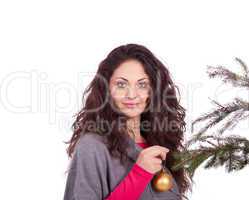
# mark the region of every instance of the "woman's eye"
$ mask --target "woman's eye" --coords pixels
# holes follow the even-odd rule
[[[140,84],[139,82],[139,87],[142,88],[147,88],[148,84],[145,82],[141,82]]]
[[[124,88],[126,85],[126,83],[122,82],[117,82],[117,86],[120,88]]]

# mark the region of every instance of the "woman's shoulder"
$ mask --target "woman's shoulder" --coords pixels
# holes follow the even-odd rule
[[[92,132],[88,132],[80,135],[79,139],[76,144],[75,149],[76,147],[76,151],[85,151],[89,152],[98,151],[102,151],[107,148],[105,144],[105,137],[96,133]]]

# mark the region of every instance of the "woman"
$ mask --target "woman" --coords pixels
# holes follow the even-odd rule
[[[96,75],[82,96],[87,98],[82,109],[78,114],[72,127],[73,133],[67,151],[71,160],[64,196],[64,200],[120,200],[124,199],[135,200],[167,199],[176,200],[183,199],[185,193],[191,186],[184,170],[173,171],[170,170],[174,160],[171,152],[181,150],[185,125],[184,119],[186,110],[177,101],[175,86],[166,67],[144,46],[136,44],[126,44],[113,49],[99,65]],[[159,192],[153,187],[152,180],[155,174],[161,170],[163,165],[173,178],[173,189]]]

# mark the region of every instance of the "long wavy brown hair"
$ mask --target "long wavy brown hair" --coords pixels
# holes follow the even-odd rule
[[[85,90],[83,94],[83,105],[81,110],[73,116],[77,117],[72,126],[73,134],[70,140],[65,143],[69,144],[67,151],[70,158],[77,142],[82,134],[89,132],[93,132],[107,137],[108,144],[107,145],[112,156],[118,156],[123,164],[127,156],[126,149],[127,145],[124,141],[125,135],[129,133],[126,125],[127,117],[114,109],[109,89],[109,82],[114,70],[118,68],[121,63],[130,59],[135,59],[142,63],[145,72],[149,77],[151,85],[151,90],[147,106],[140,118],[140,128],[141,134],[149,145],[158,145],[166,147],[170,150],[165,161],[167,167],[171,172],[177,183],[182,197],[188,190],[192,190],[190,180],[184,168],[174,172],[170,170],[174,162],[171,152],[175,151],[179,152],[183,149],[184,133],[186,124],[184,120],[185,116],[185,110],[180,104],[176,94],[176,89],[180,93],[178,88],[173,82],[169,71],[164,65],[149,49],[142,45],[134,44],[126,44],[115,48],[109,53],[105,59],[100,62],[96,75]],[[102,121],[109,122],[103,124]],[[146,123],[146,127],[142,126]]]

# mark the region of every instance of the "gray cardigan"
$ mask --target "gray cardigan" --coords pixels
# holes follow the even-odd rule
[[[134,164],[142,148],[134,142],[133,138],[127,137],[128,143],[128,147],[127,151],[130,159],[123,167],[118,159],[111,156],[108,149],[103,141],[104,137],[93,133],[89,133],[81,136],[79,141],[76,144],[74,153],[70,165],[68,173],[64,195],[64,200],[104,200],[126,176],[129,172]],[[173,191],[159,192],[154,191],[150,182],[141,195],[139,200],[180,200],[179,195],[179,189],[174,178],[173,179]],[[171,174],[167,168],[165,169]]]

